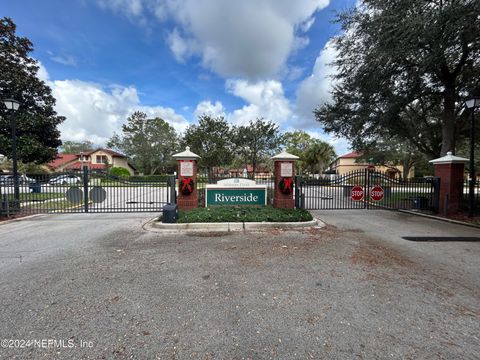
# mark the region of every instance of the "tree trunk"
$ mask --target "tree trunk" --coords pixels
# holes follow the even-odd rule
[[[444,105],[442,115],[442,143],[441,152],[440,156],[444,156],[450,151],[455,154],[456,139],[455,112],[455,86],[453,81],[452,83],[446,86],[443,97]]]

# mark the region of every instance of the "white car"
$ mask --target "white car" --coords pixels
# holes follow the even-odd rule
[[[56,177],[49,180],[49,184],[52,185],[76,185],[81,183],[81,181],[80,177],[73,175],[61,175]]]
[[[14,185],[14,179],[13,175],[4,175],[0,176],[0,184],[2,185],[9,186]],[[21,185],[28,184],[32,184],[36,182],[36,180],[28,177],[25,175],[18,175],[18,184]]]

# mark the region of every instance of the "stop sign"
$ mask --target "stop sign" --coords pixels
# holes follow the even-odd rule
[[[354,186],[351,191],[351,196],[352,200],[357,201],[359,201],[363,199],[364,195],[364,191],[362,187],[360,186]]]
[[[373,201],[379,201],[383,199],[384,195],[384,191],[382,187],[380,186],[374,186],[371,190],[370,195]]]

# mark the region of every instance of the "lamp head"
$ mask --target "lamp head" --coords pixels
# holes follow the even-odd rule
[[[8,110],[12,110],[16,111],[18,110],[20,106],[20,102],[14,99],[4,99],[3,102]]]
[[[465,106],[470,109],[475,108],[480,106],[480,97],[473,97],[465,102]]]

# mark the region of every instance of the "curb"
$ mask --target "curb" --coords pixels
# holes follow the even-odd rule
[[[0,221],[0,226],[4,224],[26,220],[34,218],[49,215],[46,213],[40,213],[42,214],[37,214],[29,215],[17,218],[4,220],[5,221]]]
[[[472,224],[470,223],[457,220],[450,219],[438,216],[420,213],[418,212],[406,210],[397,210],[400,212],[427,218],[431,219],[450,223],[460,225],[476,228],[480,229],[480,225]]]
[[[192,231],[197,232],[225,232],[256,231],[270,229],[292,229],[313,227],[322,228],[327,225],[318,219],[305,222],[254,222],[212,223],[197,223],[175,224],[167,224],[158,222],[158,218],[156,218],[145,224],[144,229],[156,232],[179,232],[183,233]]]

